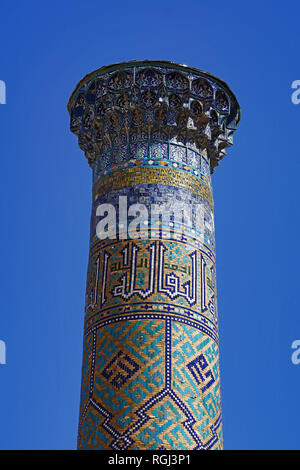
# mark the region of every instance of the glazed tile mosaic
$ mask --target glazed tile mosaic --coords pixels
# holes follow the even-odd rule
[[[131,168],[105,176],[95,183],[93,190],[94,199],[96,199],[99,195],[104,194],[114,189],[120,189],[124,187],[130,187],[147,183],[156,185],[163,184],[170,187],[182,188],[194,194],[202,196],[207,201],[211,208],[213,208],[213,201],[211,188],[200,179],[193,175],[182,172],[174,169],[166,168],[159,168],[139,167],[137,168]]]
[[[144,449],[158,450],[187,449],[223,449],[221,409],[213,201],[210,174],[225,155],[225,149],[232,144],[232,136],[239,119],[239,106],[232,92],[224,82],[199,70],[163,61],[134,61],[101,68],[86,77],[79,83],[70,99],[68,107],[71,117],[71,129],[76,135],[93,171],[93,198],[90,233],[90,251],[87,278],[78,448],[116,451]],[[130,217],[124,226],[118,207],[120,198],[126,198],[127,204],[139,204],[148,210],[141,219],[137,239],[127,235]],[[98,235],[98,208],[101,204],[116,207],[116,235],[100,239]],[[158,215],[156,219],[148,217],[153,204],[171,214],[166,226]],[[184,215],[182,219],[175,216],[178,212]]]

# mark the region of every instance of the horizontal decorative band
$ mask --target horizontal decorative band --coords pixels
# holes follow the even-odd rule
[[[188,326],[199,330],[205,334],[209,337],[219,346],[219,334],[218,330],[215,326],[211,327],[211,326],[200,322],[195,320],[182,317],[172,314],[154,313],[150,313],[138,312],[134,314],[114,315],[109,318],[101,318],[103,319],[96,318],[93,323],[88,321],[85,322],[84,338],[85,337],[106,326],[110,324],[133,321],[132,322],[143,319],[156,320],[172,320],[172,321],[188,325]]]
[[[102,175],[94,174],[94,184],[102,178],[108,174],[110,174],[126,169],[130,168],[143,167],[150,167],[154,168],[158,167],[163,168],[170,168],[187,173],[191,174],[197,177],[203,181],[210,187],[210,175],[203,174],[199,170],[185,164],[164,160],[142,159],[133,159],[129,161],[119,165],[115,165],[104,171]]]
[[[205,253],[179,241],[145,240],[134,241],[130,240],[108,245],[97,250],[91,249],[88,269],[86,299],[86,329],[96,322],[118,316],[128,315],[133,316],[139,313],[173,315],[191,320],[211,330],[213,335],[217,335],[216,289],[215,265],[212,259]]]
[[[170,168],[155,168],[149,167],[143,168],[139,167],[137,168],[131,168],[124,170],[105,176],[94,185],[93,194],[94,201],[100,196],[112,190],[114,190],[141,184],[160,184],[182,188],[204,198],[208,203],[213,211],[213,199],[211,189],[201,180],[197,177],[190,174],[185,174],[180,171],[174,170]]]
[[[196,249],[200,250],[214,263],[216,262],[214,248],[213,251],[203,240],[197,239],[194,235],[179,233],[175,233],[177,232],[171,228],[169,237],[165,236],[163,231],[158,230],[156,236],[152,239],[158,239],[163,240],[169,242],[177,241],[183,243],[192,249]],[[90,256],[95,256],[98,252],[116,244],[119,241],[123,242],[125,239],[120,240],[108,239],[99,240],[96,235],[90,239]]]
[[[93,181],[94,183],[105,175],[124,168],[136,166],[139,164],[142,166],[169,166],[178,169],[183,169],[195,174],[203,179],[210,185],[210,163],[200,154],[195,149],[165,141],[152,141],[146,140],[144,141],[133,142],[129,144],[123,144],[116,147],[110,148],[96,159],[93,169]]]

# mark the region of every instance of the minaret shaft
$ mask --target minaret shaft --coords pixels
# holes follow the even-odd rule
[[[234,96],[225,83],[203,72],[168,62],[142,61],[103,67],[80,82],[70,100],[71,130],[76,134],[93,170],[93,196],[89,261],[87,282],[82,379],[78,448],[123,450],[146,449],[221,449],[223,445],[222,434],[217,313],[213,202],[210,173],[224,155],[226,147],[232,143],[232,135],[239,118],[239,108]]]

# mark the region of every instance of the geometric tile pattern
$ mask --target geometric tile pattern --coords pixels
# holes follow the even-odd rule
[[[93,363],[90,376],[83,379],[82,388],[89,388],[89,398],[81,415],[78,447],[86,449],[105,449],[122,450],[145,449],[216,449],[222,447],[221,426],[219,373],[217,359],[217,345],[213,340],[195,328],[166,319],[162,320],[145,319],[136,321],[132,320],[100,328],[89,335],[96,342],[97,356]],[[118,393],[116,393],[116,383],[104,369],[112,369],[117,357],[127,356],[131,358],[131,372],[126,374],[126,380],[118,380],[117,385]],[[198,357],[202,355],[205,372],[211,372],[204,385],[195,381],[193,363],[199,364]],[[118,367],[123,371],[125,361],[114,369],[113,373],[118,376]]]
[[[139,366],[128,354],[124,354],[121,349],[105,367],[102,372],[102,376],[110,382],[115,388],[119,390],[138,370]]]

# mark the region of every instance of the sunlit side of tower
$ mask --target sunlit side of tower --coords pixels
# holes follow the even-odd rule
[[[143,449],[221,449],[223,445],[220,388],[213,203],[211,174],[231,143],[240,113],[236,98],[224,82],[203,71],[165,61],[134,61],[104,67],[86,76],[77,86],[67,105],[71,116],[71,131],[77,135],[80,148],[84,151],[93,172],[93,184],[89,263],[87,281],[78,448],[122,450]],[[116,208],[116,234],[110,231],[105,239],[99,239],[97,228],[103,214],[97,209],[104,204],[109,204]],[[171,214],[167,227],[162,221],[163,214],[149,218],[154,205]],[[136,237],[127,235],[134,214],[140,216]],[[123,211],[139,203],[140,210],[121,218],[120,203]],[[186,214],[181,222],[174,214],[178,212]]]

